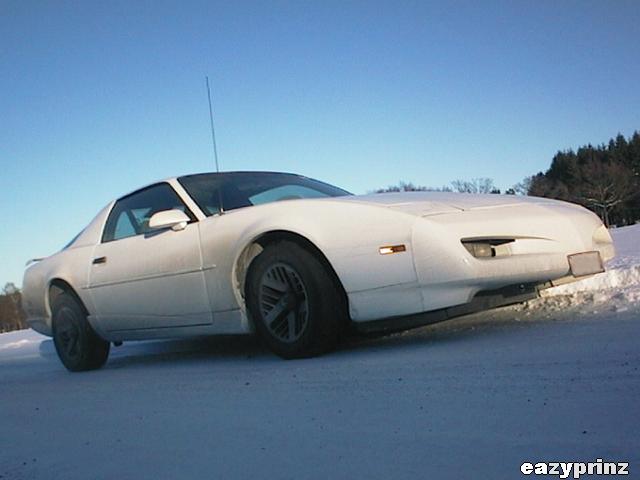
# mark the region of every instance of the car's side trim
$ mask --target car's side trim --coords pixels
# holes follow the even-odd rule
[[[212,325],[210,321],[205,323],[200,323],[185,325],[170,325],[162,326],[146,327],[126,329],[117,329],[111,330],[108,332],[115,333],[129,332],[150,331],[156,330],[175,329],[181,329],[199,327],[208,326]]]
[[[194,273],[202,272],[216,268],[216,265],[211,265],[204,268],[192,269],[175,272],[169,274],[167,273],[159,273],[157,274],[131,278],[124,280],[105,282],[95,284],[91,284],[85,287],[82,287],[82,289],[90,289],[103,287],[117,285],[142,281],[165,277],[172,277]]]

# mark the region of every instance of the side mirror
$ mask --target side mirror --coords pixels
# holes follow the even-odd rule
[[[185,229],[190,219],[183,211],[176,209],[171,210],[166,210],[155,213],[149,220],[149,229],[156,230],[170,228],[175,231],[177,231]]]

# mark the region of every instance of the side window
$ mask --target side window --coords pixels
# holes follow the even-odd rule
[[[121,212],[118,217],[116,223],[115,228],[114,239],[123,238],[130,236],[136,235],[135,229],[126,212]]]
[[[147,233],[150,231],[148,224],[152,215],[161,211],[175,209],[180,209],[190,217],[191,221],[195,221],[193,214],[184,204],[170,185],[166,183],[161,183],[134,193],[117,201],[109,214],[102,237],[102,243]]]

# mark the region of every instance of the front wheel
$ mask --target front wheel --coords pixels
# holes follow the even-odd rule
[[[343,327],[346,323],[346,309],[342,294],[325,265],[313,254],[296,243],[289,241],[281,241],[266,246],[262,253],[252,262],[247,275],[246,292],[247,305],[257,332],[269,348],[278,355],[286,359],[311,357],[334,348]]]
[[[98,336],[89,324],[84,310],[77,299],[68,293],[61,293],[52,303],[52,325],[54,345],[61,361],[68,370],[75,372],[96,369],[104,365],[109,355],[110,344]]]

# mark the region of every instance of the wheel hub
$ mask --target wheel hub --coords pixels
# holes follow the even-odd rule
[[[57,326],[58,334],[63,351],[69,358],[76,356],[78,353],[78,344],[80,333],[74,317],[74,313],[68,309],[63,309],[60,313],[57,320],[58,324]]]
[[[282,263],[278,263],[269,267],[263,274],[259,284],[259,298],[261,309],[261,319],[271,334],[281,341],[288,343],[294,342],[302,336],[308,323],[308,299],[306,289],[298,272],[292,266]]]

